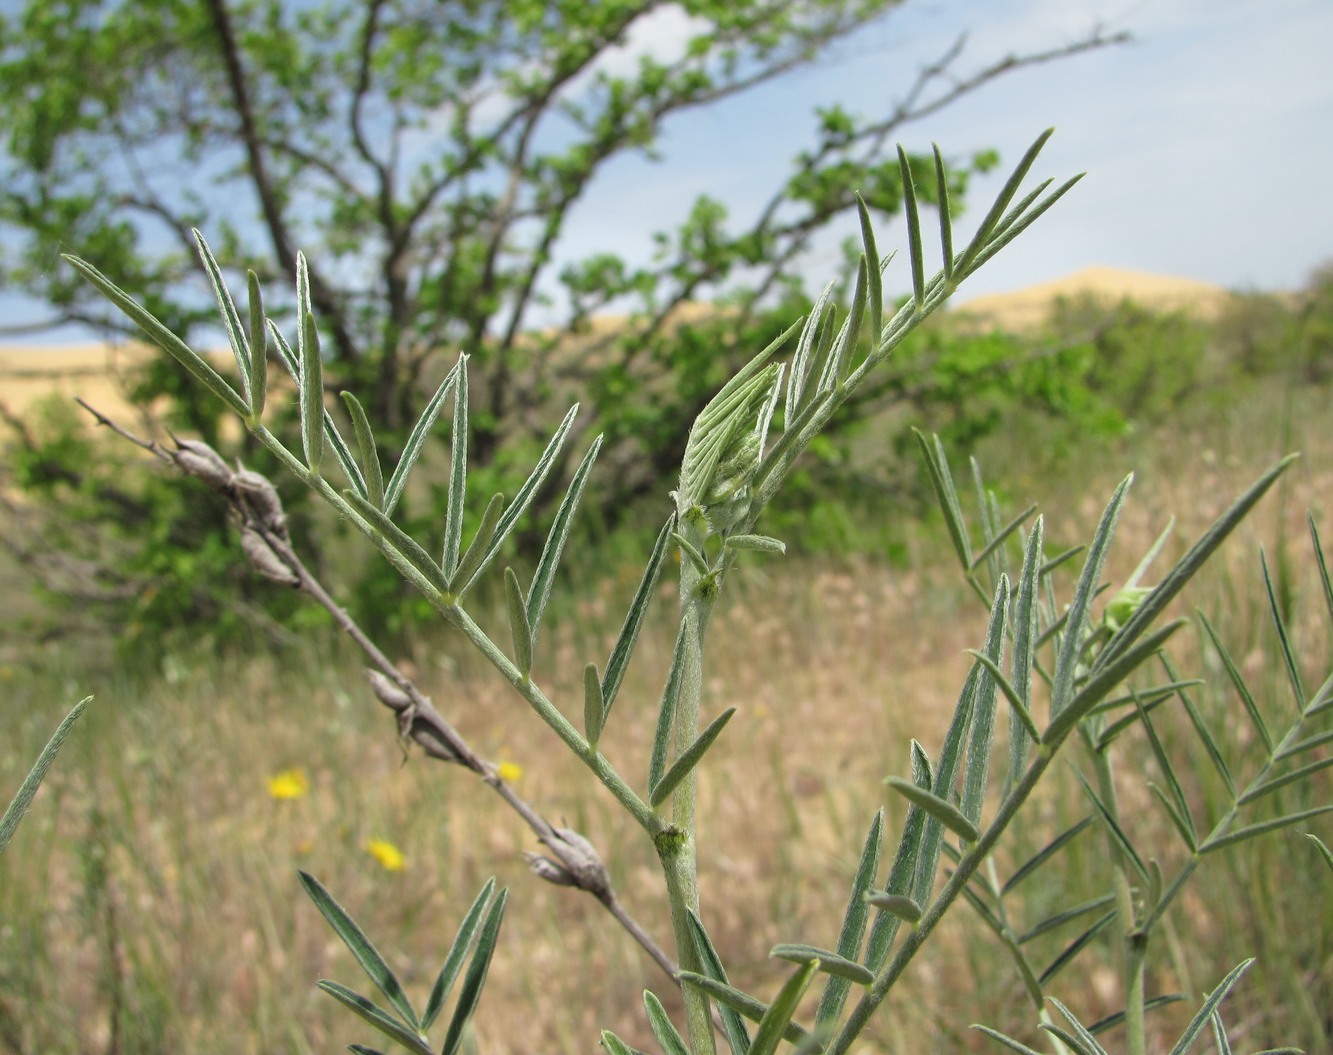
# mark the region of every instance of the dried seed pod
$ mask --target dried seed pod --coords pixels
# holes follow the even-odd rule
[[[610,891],[610,881],[604,865],[592,843],[575,830],[564,828],[555,828],[557,841],[548,841],[548,845],[559,855],[562,870],[570,877],[570,884],[601,897]]]
[[[170,454],[178,467],[184,472],[200,479],[215,490],[225,492],[231,488],[235,476],[223,459],[208,445],[200,441],[177,439],[176,444],[178,449]]]
[[[285,538],[287,522],[280,498],[272,483],[264,475],[242,468],[235,474],[234,481],[236,486],[241,492],[250,511],[258,522],[263,526]]]
[[[388,707],[396,712],[401,712],[410,708],[413,702],[409,694],[381,672],[366,667],[365,674],[377,698]]]
[[[241,540],[242,548],[254,569],[266,578],[289,586],[299,586],[301,580],[270,546],[266,539],[247,523],[241,529]]]
[[[547,857],[529,852],[523,852],[532,873],[539,878],[560,886],[579,886],[572,874],[558,863]]]

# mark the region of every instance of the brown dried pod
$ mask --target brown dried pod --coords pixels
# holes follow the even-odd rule
[[[179,468],[189,475],[199,478],[214,490],[225,492],[231,488],[235,476],[224,460],[208,445],[200,441],[177,439],[177,449],[171,456]]]
[[[391,709],[397,712],[401,712],[410,708],[413,702],[411,696],[392,680],[382,673],[366,667],[365,674],[375,694],[379,700]]]
[[[287,521],[280,497],[272,484],[264,475],[240,467],[234,478],[235,485],[241,492],[251,513],[260,524],[286,538]]]
[[[574,830],[566,828],[555,828],[558,841],[547,842],[559,856],[562,869],[569,875],[571,884],[600,896],[606,895],[610,888],[609,876],[595,848],[590,841]]]
[[[290,567],[275,553],[263,536],[247,523],[241,529],[241,540],[242,548],[254,569],[266,578],[289,586],[299,586],[300,580]]]
[[[559,886],[579,886],[573,875],[561,865],[547,857],[529,852],[523,852],[532,873],[539,878]]]

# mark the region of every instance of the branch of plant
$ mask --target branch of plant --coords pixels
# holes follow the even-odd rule
[[[293,584],[328,612],[338,627],[359,647],[391,687],[371,682],[378,700],[395,713],[401,738],[414,740],[430,757],[446,762],[455,762],[475,773],[512,808],[559,861],[558,873],[533,866],[539,877],[591,893],[675,983],[678,968],[664,950],[632,916],[617,897],[599,856],[583,836],[555,826],[498,774],[497,768],[477,755],[459,732],[440,714],[431,701],[373,641],[309,570],[278,526],[253,511],[234,489],[226,494],[247,529],[258,535],[293,576]],[[138,437],[81,399],[77,400],[102,427],[216,489],[214,483],[157,442]],[[597,772],[603,782],[620,779],[612,772]]]

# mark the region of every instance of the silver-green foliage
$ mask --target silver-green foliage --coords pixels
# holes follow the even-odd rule
[[[641,827],[659,854],[679,963],[657,956],[683,990],[684,1030],[676,1028],[656,995],[645,994],[648,1025],[666,1055],[712,1055],[718,1028],[734,1055],[767,1055],[788,1042],[800,1052],[848,1052],[948,913],[964,902],[994,932],[1057,1048],[1095,1055],[1099,1031],[1122,1022],[1132,1054],[1145,1051],[1144,1014],[1177,997],[1144,991],[1147,939],[1202,858],[1217,849],[1316,816],[1328,806],[1246,824],[1245,809],[1270,791],[1311,777],[1329,763],[1311,753],[1330,739],[1314,727],[1333,705],[1333,679],[1307,695],[1285,635],[1280,639],[1297,713],[1280,735],[1269,728],[1215,632],[1203,623],[1268,754],[1260,774],[1243,787],[1233,779],[1184,679],[1163,659],[1153,675],[1153,660],[1184,621],[1159,622],[1168,605],[1289,464],[1280,461],[1231,506],[1154,588],[1138,584],[1158,546],[1098,617],[1105,564],[1131,481],[1117,487],[1088,545],[1047,556],[1042,521],[1031,508],[1006,520],[975,471],[980,527],[967,524],[956,483],[938,438],[921,436],[922,450],[963,572],[990,609],[988,628],[936,759],[913,740],[910,777],[886,780],[908,808],[885,876],[883,811],[872,818],[839,933],[830,945],[783,942],[771,954],[798,966],[769,1002],[732,986],[708,931],[696,881],[694,792],[697,770],[735,712],[729,708],[703,724],[704,644],[720,592],[740,553],[782,554],[783,544],[754,530],[800,455],[876,366],[968,277],[1034,221],[1076,181],[1018,193],[1049,132],[1027,152],[966,247],[955,253],[944,168],[936,153],[943,269],[926,279],[922,228],[909,166],[902,157],[912,295],[887,321],[883,318],[882,268],[867,210],[861,203],[862,247],[849,310],[840,318],[829,287],[806,320],[754,357],[701,412],[691,429],[674,501],[602,674],[594,661],[584,667],[581,729],[550,700],[539,683],[541,629],[570,530],[600,446],[588,448],[557,511],[530,584],[509,567],[502,572],[511,647],[506,651],[467,612],[467,594],[494,562],[558,459],[578,408],[571,409],[514,497],[494,496],[481,511],[467,511],[468,357],[461,355],[428,404],[387,481],[371,423],[353,394],[343,394],[356,439],[349,444],[324,403],[318,337],[304,261],[297,268],[298,323],[295,350],[263,312],[258,285],[251,274],[246,325],[202,236],[196,238],[236,360],[241,391],[88,263],[71,263],[242,418],[257,440],[352,524],[470,641]],[[383,958],[321,886],[303,876],[307,890],[391,1005],[388,1010],[334,982],[320,986],[409,1051],[430,1052],[425,1037],[474,939],[476,946],[443,1050],[452,1054],[479,995],[505,901],[487,886],[467,914],[423,1015],[413,1009]],[[680,552],[679,625],[644,780],[629,778],[599,748],[668,552]],[[1136,723],[1145,731],[1163,780],[1152,789],[1189,851],[1186,866],[1170,877],[1122,825],[1109,760],[1121,734]],[[993,851],[1070,743],[1080,745],[1088,815],[1002,881]],[[1081,832],[1098,829],[1105,835],[1114,870],[1113,890],[1081,899],[1020,930],[1007,897],[1037,871],[1049,870]],[[1125,952],[1126,1010],[1088,1029],[1050,991],[1063,972],[1096,938],[1116,934]],[[1205,833],[1193,816],[1153,720],[1177,701],[1233,796],[1231,808]],[[452,445],[445,519],[436,541],[411,537],[393,516],[424,442],[452,394]],[[590,844],[575,832],[552,828],[542,838],[562,859],[532,858],[538,876],[589,890],[615,912],[615,898]],[[264,426],[266,357],[271,349],[297,384],[301,442],[294,448]],[[1217,1006],[1248,964],[1242,964],[1214,989],[1173,1051],[1184,1052],[1206,1026],[1225,1041]],[[1034,962],[1027,942],[1073,923],[1083,929],[1050,964]],[[423,702],[381,677],[376,692],[411,732]],[[269,533],[266,543],[301,586],[308,578],[284,556],[286,539]],[[812,1022],[800,1022],[802,997],[819,980],[823,987]],[[462,745],[437,738],[435,758],[468,762]],[[1062,600],[1064,567],[1082,559],[1072,594]],[[1000,707],[1009,710],[1007,747],[996,750]],[[1333,594],[1316,537],[1319,571],[1332,609]],[[609,1052],[633,1050],[614,1034],[602,1034]],[[1012,1051],[1032,1051],[1021,1042],[984,1029]],[[210,470],[229,489],[238,478],[212,464]],[[796,344],[788,362],[777,361],[791,337]],[[991,764],[1004,778],[997,800]],[[483,765],[467,763],[500,788]]]

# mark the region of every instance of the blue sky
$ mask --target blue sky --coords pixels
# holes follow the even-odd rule
[[[904,129],[900,138],[909,149],[927,149],[932,141],[955,157],[994,146],[1011,165],[1043,128],[1057,128],[1033,174],[1062,178],[1084,170],[1088,176],[1055,209],[962,288],[959,298],[1018,288],[1098,265],[1183,276],[1238,289],[1296,289],[1316,265],[1333,258],[1333,205],[1327,188],[1333,168],[1333,4],[1326,0],[912,0],[888,19],[837,45],[817,66],[709,111],[683,116],[668,125],[660,164],[625,158],[604,174],[571,223],[569,249],[576,252],[612,243],[629,250],[639,230],[644,253],[656,218],[682,214],[698,192],[713,194],[742,215],[750,201],[762,201],[797,151],[812,140],[814,105],[836,101],[867,115],[884,111],[924,65],[964,31],[970,37],[959,70],[973,69],[1012,51],[1035,51],[1075,39],[1095,25],[1133,33],[1131,43],[1007,75],[942,113]],[[975,182],[971,209],[958,226],[968,233],[1003,179],[999,175]],[[809,263],[811,281],[821,284],[840,267],[835,237]],[[890,224],[878,235],[881,249],[902,245],[902,224]],[[895,275],[901,289],[908,283],[905,263]]]
[[[622,157],[604,169],[570,219],[560,261],[610,249],[640,260],[651,252],[651,232],[674,226],[701,192],[725,201],[738,218],[763,203],[786,174],[793,155],[813,142],[814,107],[835,102],[869,117],[886,112],[924,64],[936,58],[964,31],[970,40],[957,69],[964,74],[1013,51],[1043,50],[1079,38],[1095,25],[1135,35],[1128,44],[1007,75],[932,118],[903,129],[900,138],[910,150],[926,150],[933,140],[951,157],[997,147],[1004,162],[995,176],[974,181],[970,211],[958,221],[957,242],[969,233],[1010,166],[1043,128],[1057,128],[1033,176],[1088,175],[1056,208],[963,287],[958,299],[1031,285],[1098,265],[1189,277],[1236,289],[1297,289],[1315,266],[1333,258],[1333,208],[1326,188],[1333,169],[1333,3],[1328,0],[908,0],[899,11],[834,46],[818,63],[742,97],[669,120],[659,146],[664,160]],[[622,58],[630,62],[634,46],[667,51],[689,33],[684,18],[668,7],[638,34]],[[804,262],[810,286],[818,288],[841,268],[840,240],[852,231],[851,219]],[[877,232],[881,251],[903,245],[903,225],[892,222]],[[888,292],[904,292],[909,282],[904,258],[888,274]],[[0,295],[0,308],[32,318],[41,310]],[[63,340],[89,339],[66,330]]]

